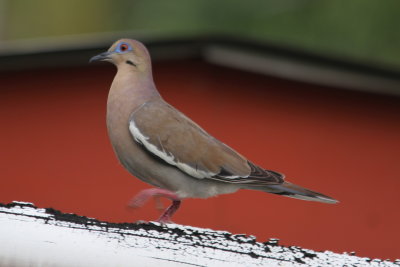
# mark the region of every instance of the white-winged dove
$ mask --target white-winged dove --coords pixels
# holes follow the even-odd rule
[[[153,80],[150,55],[144,45],[136,40],[122,39],[114,43],[108,51],[93,57],[90,61],[98,60],[112,62],[118,70],[110,88],[107,106],[107,126],[110,139],[115,152],[120,162],[129,172],[143,181],[152,185],[157,188],[144,190],[135,197],[132,206],[140,206],[148,199],[153,196],[162,196],[172,200],[172,204],[162,215],[158,221],[163,222],[169,222],[171,217],[179,207],[181,200],[185,198],[206,198],[221,194],[232,193],[240,189],[253,189],[300,199],[328,203],[336,203],[337,201],[327,196],[284,181],[284,175],[274,171],[264,169],[256,165],[226,145],[210,135],[198,125],[175,108],[164,101],[157,90]]]

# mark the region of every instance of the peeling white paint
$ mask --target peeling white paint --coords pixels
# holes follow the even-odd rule
[[[156,266],[227,266],[353,266],[400,266],[394,262],[367,259],[349,255],[330,252],[317,252],[296,247],[284,247],[276,245],[277,241],[273,240],[265,244],[257,242],[253,236],[233,235],[227,232],[173,224],[165,226],[156,223],[134,224],[114,224],[69,214],[58,213],[50,210],[36,208],[32,205],[27,203],[16,203],[6,206],[0,206],[0,266]]]

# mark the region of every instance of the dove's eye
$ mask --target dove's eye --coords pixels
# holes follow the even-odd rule
[[[116,52],[121,53],[122,53],[132,50],[132,49],[129,44],[125,43],[121,43],[117,46],[116,51]]]
[[[125,44],[121,44],[120,49],[121,51],[125,51],[128,50],[128,46]]]

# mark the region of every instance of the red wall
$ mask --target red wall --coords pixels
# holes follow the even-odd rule
[[[262,166],[285,173],[288,180],[339,199],[342,203],[333,205],[301,201],[254,191],[244,191],[205,200],[187,199],[174,219],[178,223],[256,235],[260,242],[272,237],[279,237],[283,245],[297,245],[318,250],[356,251],[358,255],[394,259],[400,257],[399,241],[400,167],[400,99],[331,89],[288,81],[211,66],[204,63],[179,61],[155,64],[155,76],[158,87],[167,100],[195,120],[212,134]],[[53,207],[63,211],[116,222],[154,219],[159,215],[151,202],[138,211],[127,210],[126,203],[138,191],[149,186],[132,177],[118,164],[107,138],[105,124],[105,108],[107,91],[116,70],[111,66],[94,65],[82,68],[42,70],[1,73],[0,106],[0,203],[16,200],[33,202],[40,207]]]

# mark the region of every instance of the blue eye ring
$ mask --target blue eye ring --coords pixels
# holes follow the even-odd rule
[[[124,53],[130,51],[132,51],[132,47],[127,43],[126,42],[122,42],[120,43],[119,43],[115,50],[115,52],[120,53]]]

